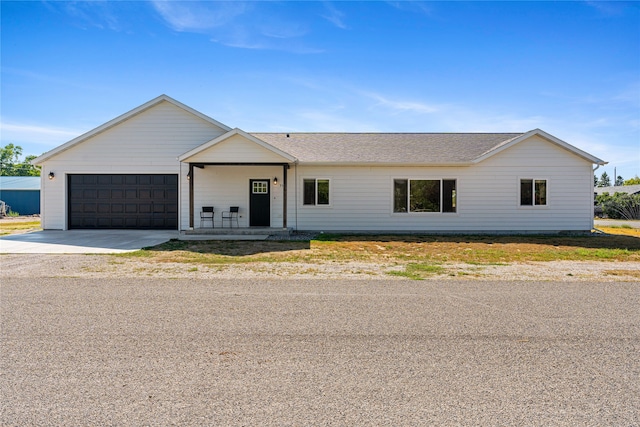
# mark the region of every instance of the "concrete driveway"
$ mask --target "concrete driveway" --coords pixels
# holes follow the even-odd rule
[[[71,230],[64,231],[57,230],[45,230],[30,233],[0,236],[0,253],[84,253],[98,254],[130,252],[144,247],[156,245],[178,237],[178,231],[172,230]]]

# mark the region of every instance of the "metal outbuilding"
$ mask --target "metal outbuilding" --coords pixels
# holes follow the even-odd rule
[[[19,213],[21,215],[27,215],[40,214],[40,193],[41,177],[27,176],[29,177],[0,176],[0,198],[9,208],[13,212]]]

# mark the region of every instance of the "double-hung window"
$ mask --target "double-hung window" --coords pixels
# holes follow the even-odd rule
[[[305,178],[303,181],[303,204],[312,206],[315,205],[330,205],[330,180],[328,179]]]
[[[547,205],[547,180],[543,179],[520,179],[520,206],[543,206]]]
[[[446,180],[398,179],[394,179],[394,204],[393,209],[394,213],[421,212],[432,212],[455,213],[457,208],[457,201],[456,180]]]

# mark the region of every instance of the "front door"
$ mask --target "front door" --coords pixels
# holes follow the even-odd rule
[[[254,180],[250,180],[250,210],[249,215],[250,219],[249,224],[251,226],[257,226],[270,227],[270,180],[260,180],[256,179]]]

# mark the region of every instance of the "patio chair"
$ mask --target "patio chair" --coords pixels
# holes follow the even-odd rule
[[[201,211],[200,214],[200,228],[204,228],[203,225],[208,221],[212,222],[211,223],[211,228],[214,228],[214,207],[212,206],[203,206]]]
[[[224,224],[225,220],[229,221],[229,227],[232,228],[233,222],[234,220],[236,223],[236,228],[239,228],[238,213],[239,215],[239,207],[237,206],[231,206],[228,211],[222,212],[222,227],[224,227]]]

